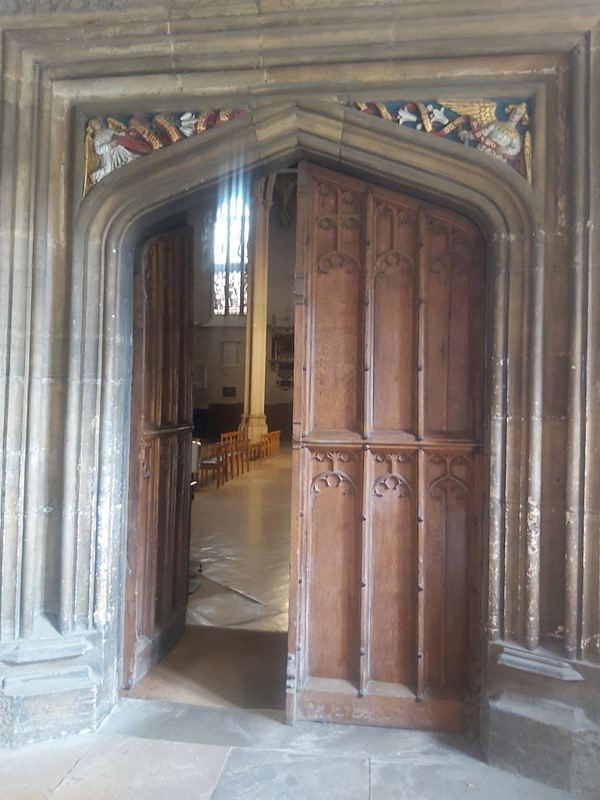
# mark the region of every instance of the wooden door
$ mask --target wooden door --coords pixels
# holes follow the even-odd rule
[[[294,427],[294,479],[288,717],[453,731],[472,726],[476,718],[481,636],[481,464],[484,338],[484,244],[477,228],[460,215],[322,168],[302,164],[299,177],[296,321],[297,336]]]
[[[133,376],[125,625],[123,657],[123,689],[131,688],[172,645],[183,631],[187,603],[190,513],[190,464],[193,421],[190,353],[193,291],[192,246],[192,228],[183,228],[152,237],[143,244],[136,259],[134,278]]]

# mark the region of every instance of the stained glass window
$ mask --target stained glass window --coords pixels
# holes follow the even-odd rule
[[[220,316],[246,315],[247,303],[247,274],[246,270],[248,254],[249,208],[244,195],[240,193],[232,193],[221,202],[217,209],[214,226],[214,243],[213,314]]]

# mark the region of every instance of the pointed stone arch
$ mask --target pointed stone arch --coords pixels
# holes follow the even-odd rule
[[[80,204],[73,239],[73,275],[71,305],[71,353],[66,422],[68,438],[78,443],[65,474],[64,507],[95,508],[90,524],[66,525],[63,541],[67,555],[72,552],[72,569],[63,588],[64,627],[71,625],[68,616],[86,618],[102,634],[97,646],[94,715],[102,714],[116,702],[118,676],[114,668],[122,638],[121,577],[125,565],[127,456],[122,444],[129,441],[131,342],[132,257],[136,243],[154,221],[191,205],[195,197],[229,171],[240,169],[267,173],[305,158],[396,188],[463,213],[479,225],[487,241],[488,299],[488,335],[486,423],[487,468],[485,546],[489,562],[485,624],[490,642],[499,637],[503,629],[503,596],[523,575],[505,570],[502,554],[507,533],[523,541],[523,522],[504,513],[507,508],[539,503],[539,474],[524,467],[522,455],[539,462],[540,435],[535,422],[535,405],[541,393],[541,333],[529,311],[542,303],[543,248],[537,225],[534,195],[525,180],[488,156],[433,137],[427,137],[333,103],[301,100],[294,103],[266,105],[228,124],[129,165],[106,178]],[[74,588],[91,562],[75,557],[82,545],[93,554],[88,608],[78,607]],[[506,427],[509,416],[523,420],[520,426]],[[526,643],[527,623],[524,618],[520,623]],[[521,336],[508,336],[516,325]]]

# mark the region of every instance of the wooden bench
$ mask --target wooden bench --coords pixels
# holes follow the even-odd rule
[[[250,443],[243,431],[238,430],[220,433],[220,440],[221,455],[223,460],[221,482],[238,476],[249,470],[251,461],[256,460],[263,460],[278,454],[280,450],[281,431],[277,430],[261,435],[259,443]],[[209,469],[214,464],[215,454],[214,449],[217,445],[209,445],[209,456],[206,460]],[[212,468],[216,471],[216,465]]]
[[[277,455],[280,451],[280,447],[281,431],[274,431],[261,435],[259,446],[261,460]]]
[[[235,431],[221,433],[221,443],[227,446],[228,450],[228,459],[231,470],[231,477],[234,477],[233,471],[235,470],[235,475],[243,474],[250,466],[250,444],[242,431],[237,430]]]

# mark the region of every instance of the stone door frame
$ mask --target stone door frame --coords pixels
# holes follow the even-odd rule
[[[81,368],[89,361],[97,368],[97,382],[76,392],[68,422],[74,431],[82,424],[85,405],[92,402],[98,409],[97,485],[89,484],[89,503],[98,513],[89,534],[96,537],[92,548],[102,557],[95,567],[113,579],[104,582],[98,573],[94,613],[110,623],[103,632],[115,656],[120,648],[122,607],[119,586],[124,565],[127,456],[120,453],[120,443],[129,439],[130,340],[132,280],[131,257],[136,241],[164,216],[190,205],[192,197],[223,176],[223,166],[234,162],[243,168],[270,172],[304,157],[370,179],[462,212],[478,224],[487,240],[489,301],[486,421],[486,473],[489,477],[486,506],[486,551],[489,555],[484,622],[490,642],[498,637],[504,579],[500,555],[505,521],[501,508],[535,496],[535,488],[524,481],[520,459],[515,463],[512,481],[522,488],[518,495],[507,499],[503,492],[507,477],[503,466],[510,462],[508,450],[516,445],[505,425],[511,401],[504,388],[529,374],[529,403],[535,402],[541,372],[536,360],[535,330],[525,332],[531,358],[524,366],[522,343],[509,335],[509,320],[529,318],[525,304],[538,305],[541,247],[531,247],[537,229],[533,193],[523,179],[485,155],[417,134],[324,101],[297,101],[283,106],[278,103],[249,114],[215,131],[156,154],[110,176],[83,201],[77,227],[81,234],[74,253],[74,263],[82,265],[82,277],[98,287],[87,292],[86,324],[98,331],[83,350]],[[535,460],[536,428],[524,424],[517,441]],[[521,376],[508,369],[509,363],[523,364]],[[82,440],[81,460],[85,462],[89,444]],[[115,695],[107,675],[103,691]],[[98,341],[102,342],[102,361],[96,361]],[[101,304],[93,301],[97,292],[104,298]],[[336,145],[343,154],[332,154]]]

